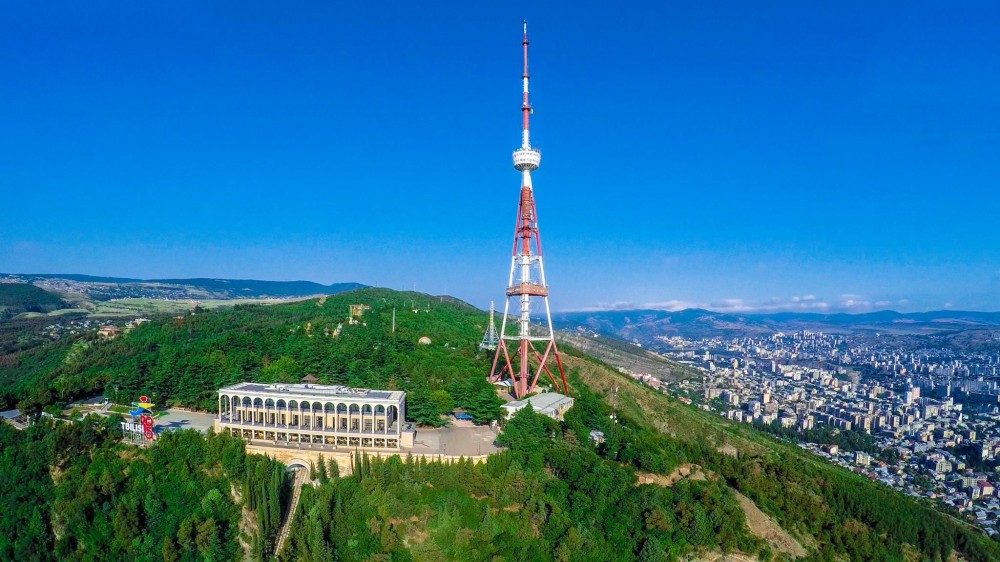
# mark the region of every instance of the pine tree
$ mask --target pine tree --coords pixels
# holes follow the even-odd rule
[[[164,562],[175,562],[180,559],[175,542],[169,537],[164,537],[161,549],[161,557]]]
[[[327,471],[327,466],[323,456],[320,455],[318,466],[318,471],[317,475],[320,483],[323,484],[327,483],[329,479]]]

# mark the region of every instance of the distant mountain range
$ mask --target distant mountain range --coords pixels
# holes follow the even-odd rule
[[[678,336],[690,338],[753,336],[781,331],[790,332],[805,330],[829,332],[855,332],[862,331],[894,333],[924,334],[963,330],[1000,328],[1000,312],[952,311],[948,310],[914,313],[882,311],[859,314],[822,314],[789,312],[762,314],[745,314],[723,313],[699,309],[687,309],[674,312],[655,310],[627,310],[556,313],[552,319],[563,329],[583,327],[597,332],[647,344],[662,336]]]
[[[179,279],[143,279],[108,277],[73,274],[0,274],[0,281],[20,281],[36,285],[52,291],[82,293],[97,301],[119,298],[233,299],[242,298],[283,298],[337,293],[364,287],[358,283],[337,283],[326,285],[308,281],[274,281],[201,278]]]

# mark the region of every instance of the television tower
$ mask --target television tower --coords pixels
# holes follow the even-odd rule
[[[499,339],[498,333],[494,319],[495,309],[493,300],[490,305],[489,323],[479,348],[485,350],[496,350]]]
[[[494,383],[506,378],[511,379],[514,396],[520,398],[534,391],[540,375],[544,371],[557,389],[563,392],[568,391],[553,330],[544,271],[542,248],[530,173],[540,167],[541,153],[530,145],[529,117],[532,112],[528,94],[529,75],[527,25],[526,20],[523,24],[523,86],[521,146],[512,155],[514,167],[521,173],[521,187],[515,227],[511,266],[499,341],[491,369],[489,380]],[[543,300],[546,319],[545,327],[533,326],[531,322],[532,299]],[[517,309],[515,326],[509,332],[507,326],[512,298]],[[546,364],[554,357],[559,376],[558,381]]]

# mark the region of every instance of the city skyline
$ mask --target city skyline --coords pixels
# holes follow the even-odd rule
[[[534,184],[555,310],[697,307],[732,312],[1000,309],[1000,262],[994,225],[1000,205],[991,193],[1000,169],[996,99],[1000,85],[991,64],[1000,52],[989,25],[999,8],[983,2],[958,11],[925,6],[745,7],[708,8],[695,3],[622,9],[596,4],[569,12],[553,7],[400,6],[391,16],[353,6],[307,5],[297,12],[274,13],[262,7],[148,7],[10,6],[0,9],[1,46],[20,55],[0,61],[1,104],[0,179],[10,220],[0,222],[0,270],[15,273],[70,273],[143,278],[217,277],[347,282],[454,295],[483,308],[503,298],[513,205],[520,185],[509,156],[519,143],[521,18],[532,26],[533,139],[546,155]]]

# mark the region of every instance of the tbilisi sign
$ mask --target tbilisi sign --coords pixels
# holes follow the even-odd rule
[[[138,402],[132,402],[132,408],[128,413],[133,417],[131,422],[125,421],[121,422],[121,427],[126,437],[134,441],[150,441],[154,439],[154,435],[153,428],[154,426],[152,409],[154,405],[149,400],[147,396],[140,396]]]

